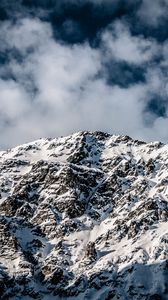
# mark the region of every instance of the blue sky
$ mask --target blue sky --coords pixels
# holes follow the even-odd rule
[[[54,137],[62,135],[66,135],[79,130],[102,130],[110,133],[130,135],[134,138],[143,139],[147,141],[160,140],[164,142],[168,142],[168,29],[168,0],[72,0],[9,0],[0,0],[0,119],[1,149],[36,139],[40,137]]]

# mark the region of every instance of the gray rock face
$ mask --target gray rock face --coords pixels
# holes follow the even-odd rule
[[[54,139],[43,139],[8,150],[0,152],[0,294],[2,300],[28,299],[64,299],[127,300],[168,300],[168,150],[168,146],[157,142],[148,144],[132,139],[127,136],[112,136],[102,132],[80,132],[67,137]]]

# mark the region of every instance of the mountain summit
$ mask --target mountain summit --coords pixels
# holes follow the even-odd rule
[[[148,144],[125,136],[110,135],[102,132],[80,132],[66,137],[51,139],[41,139],[0,153],[0,292],[2,300],[28,300],[32,299],[53,300],[67,299],[72,300],[164,300],[168,300],[168,146],[158,142]]]

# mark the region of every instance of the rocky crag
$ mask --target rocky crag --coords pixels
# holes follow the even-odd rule
[[[100,132],[80,132],[67,137],[52,139],[43,139],[8,150],[0,152],[0,294],[2,300],[32,299],[55,300],[65,299],[84,300],[89,299],[100,300],[168,300],[168,294],[168,146],[158,142],[148,144],[125,136],[110,135]]]

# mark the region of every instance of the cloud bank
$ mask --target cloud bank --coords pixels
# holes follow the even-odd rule
[[[168,141],[168,85],[167,81],[168,63],[167,38],[160,38],[150,34],[151,30],[161,30],[159,26],[165,25],[167,21],[167,15],[163,7],[168,5],[168,1],[158,0],[150,11],[151,0],[138,1],[135,11],[135,1],[103,1],[58,1],[56,6],[55,1],[35,1],[18,1],[18,5],[13,1],[14,12],[11,18],[11,4],[7,1],[2,1],[0,8],[1,23],[0,40],[0,121],[1,149],[12,146],[41,137],[53,137],[67,134],[81,130],[100,130],[118,134],[127,134],[138,139]],[[92,34],[88,34],[88,24],[84,26],[91,13],[98,24],[93,26]],[[137,33],[137,27],[133,28],[134,17],[142,26]],[[133,15],[128,14],[130,5],[133,9]],[[80,15],[82,11],[86,12],[83,19]],[[147,36],[142,32],[147,27]],[[94,14],[92,8],[96,9]]]

